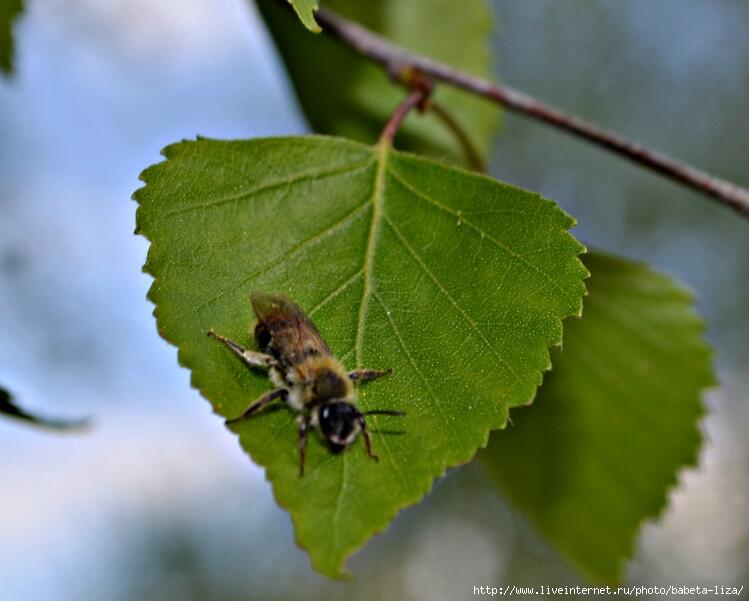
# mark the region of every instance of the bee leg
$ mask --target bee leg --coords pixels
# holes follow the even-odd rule
[[[306,454],[306,448],[307,434],[310,423],[310,415],[303,415],[300,420],[298,435],[298,445],[300,461],[300,477],[304,477],[304,470]]]
[[[390,368],[385,370],[376,370],[364,369],[356,370],[349,372],[349,378],[356,381],[367,381],[376,379],[383,376],[392,374],[394,369]]]
[[[275,399],[281,397],[285,398],[288,392],[285,388],[279,388],[270,391],[248,406],[248,408],[238,417],[226,420],[226,424],[230,424],[238,422],[250,417],[259,411]]]
[[[365,419],[363,415],[359,414],[357,418],[358,423],[359,423],[364,441],[365,447],[367,453],[373,460],[377,462],[379,461],[379,457],[373,453],[372,448],[370,435],[367,427]]]
[[[215,339],[223,344],[243,360],[249,367],[271,367],[276,365],[275,359],[269,355],[262,353],[253,351],[246,349],[239,344],[223,336],[218,334],[212,330],[208,330],[208,336]]]

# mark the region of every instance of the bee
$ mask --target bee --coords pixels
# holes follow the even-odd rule
[[[352,444],[361,432],[367,455],[377,462],[379,458],[373,452],[365,415],[404,416],[404,412],[389,410],[371,410],[362,413],[356,406],[355,382],[365,382],[391,374],[393,370],[358,369],[348,373],[335,357],[311,320],[298,305],[283,295],[254,291],[251,295],[251,303],[258,321],[253,332],[257,351],[248,350],[237,343],[211,330],[207,334],[224,345],[235,354],[250,368],[267,368],[274,388],[250,404],[242,414],[225,422],[232,424],[252,417],[275,400],[280,399],[298,415],[298,444],[300,467],[300,476],[304,476],[307,436],[310,427],[317,429],[334,454],[343,451]]]

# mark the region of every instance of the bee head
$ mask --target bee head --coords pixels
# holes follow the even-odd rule
[[[362,415],[353,404],[343,401],[325,403],[320,409],[319,418],[320,430],[334,452],[340,452],[352,443],[361,430]]]

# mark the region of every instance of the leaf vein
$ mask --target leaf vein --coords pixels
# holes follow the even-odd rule
[[[564,292],[552,276],[534,264],[525,256],[515,251],[504,243],[492,236],[469,220],[461,213],[443,204],[415,188],[401,176],[390,168],[388,171],[389,175],[414,196],[441,210],[458,218],[462,224],[466,225],[472,230],[488,240],[507,254],[519,262],[524,264],[543,277],[551,284],[554,289],[561,293]],[[534,214],[538,212],[543,205],[539,205]]]
[[[312,317],[317,312],[347,289],[353,282],[357,280],[359,276],[363,275],[363,269],[360,269],[328,295],[308,312],[308,316]]]
[[[365,160],[341,166],[325,171],[317,169],[304,171],[282,179],[266,183],[251,189],[232,194],[228,194],[202,204],[179,208],[164,213],[165,218],[194,211],[211,209],[231,203],[243,200],[262,193],[285,186],[292,186],[306,180],[322,179],[363,169],[371,165],[372,159],[368,158]]]
[[[419,378],[434,402],[437,412],[445,425],[444,431],[447,432],[448,438],[454,438],[454,428],[450,427],[450,421],[445,413],[433,388],[429,383],[429,379],[423,374],[418,365],[409,351],[397,325],[393,319],[391,310],[386,306],[379,294],[375,291],[374,296],[380,304],[395,335],[395,337],[414,371]],[[396,472],[400,477],[404,484],[403,478],[396,467]],[[392,465],[396,466],[394,460]]]
[[[385,222],[396,235],[401,244],[409,253],[442,294],[477,334],[492,353],[505,367],[518,383],[523,383],[520,377],[514,370],[511,365],[490,343],[476,323],[460,306],[453,298],[444,286],[429,268],[423,260],[408,242],[399,230],[389,218],[382,216]]]
[[[195,314],[200,311],[209,306],[227,294],[236,290],[251,280],[267,273],[281,265],[306,248],[320,242],[334,233],[338,230],[342,229],[354,222],[358,213],[362,212],[368,206],[369,200],[353,209],[337,222],[329,226],[305,240],[297,244],[285,252],[267,263],[263,267],[254,270],[248,274],[242,277],[240,281],[233,285],[222,290],[217,294],[194,309]]]
[[[400,332],[392,318],[391,311],[385,304],[375,290],[373,295],[382,308],[400,346],[410,363],[415,372],[420,379],[432,398],[438,413],[445,425],[445,432],[447,432],[449,437],[454,437],[454,432],[450,425],[449,420],[439,402],[438,398],[430,385],[428,380],[423,374],[407,348]],[[379,436],[386,450],[391,463],[405,490],[407,488],[405,479],[401,473],[386,442],[384,435]]]

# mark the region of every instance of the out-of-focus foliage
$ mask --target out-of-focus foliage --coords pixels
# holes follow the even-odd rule
[[[624,560],[631,555],[635,538],[643,521],[661,512],[682,468],[695,464],[701,441],[699,422],[704,410],[700,397],[703,390],[714,383],[710,349],[703,338],[703,322],[693,313],[691,296],[669,278],[639,264],[592,252],[583,259],[591,273],[582,318],[566,320],[563,350],[555,349],[552,367],[532,408],[513,413],[514,426],[493,435],[489,446],[480,456],[509,497],[568,558],[597,580],[614,581],[621,576]]]
[[[299,18],[308,30],[317,33],[321,30],[314,17],[314,12],[318,9],[319,5],[318,0],[288,0],[293,7]]]
[[[6,416],[45,428],[60,430],[75,429],[83,428],[88,424],[87,420],[64,419],[44,417],[24,409],[15,403],[11,395],[7,390],[0,388],[0,415]]]
[[[367,143],[375,141],[388,116],[405,95],[404,87],[393,84],[382,68],[325,35],[312,35],[300,28],[293,13],[275,0],[259,0],[258,5],[283,58],[303,109],[314,131],[319,133],[340,135]],[[490,35],[492,28],[492,17],[485,0],[409,0],[405,2],[397,0],[334,0],[324,5],[412,50],[417,51],[476,75],[491,77]],[[491,138],[499,125],[499,112],[496,106],[460,90],[446,86],[438,86],[433,99],[449,112],[473,142],[482,158],[487,159]],[[462,145],[432,110],[422,115],[415,112],[407,118],[399,136],[399,147],[460,163],[467,161]]]
[[[8,75],[12,72],[13,66],[14,45],[13,42],[13,22],[21,13],[23,9],[23,0],[3,0],[0,3],[0,71]]]

